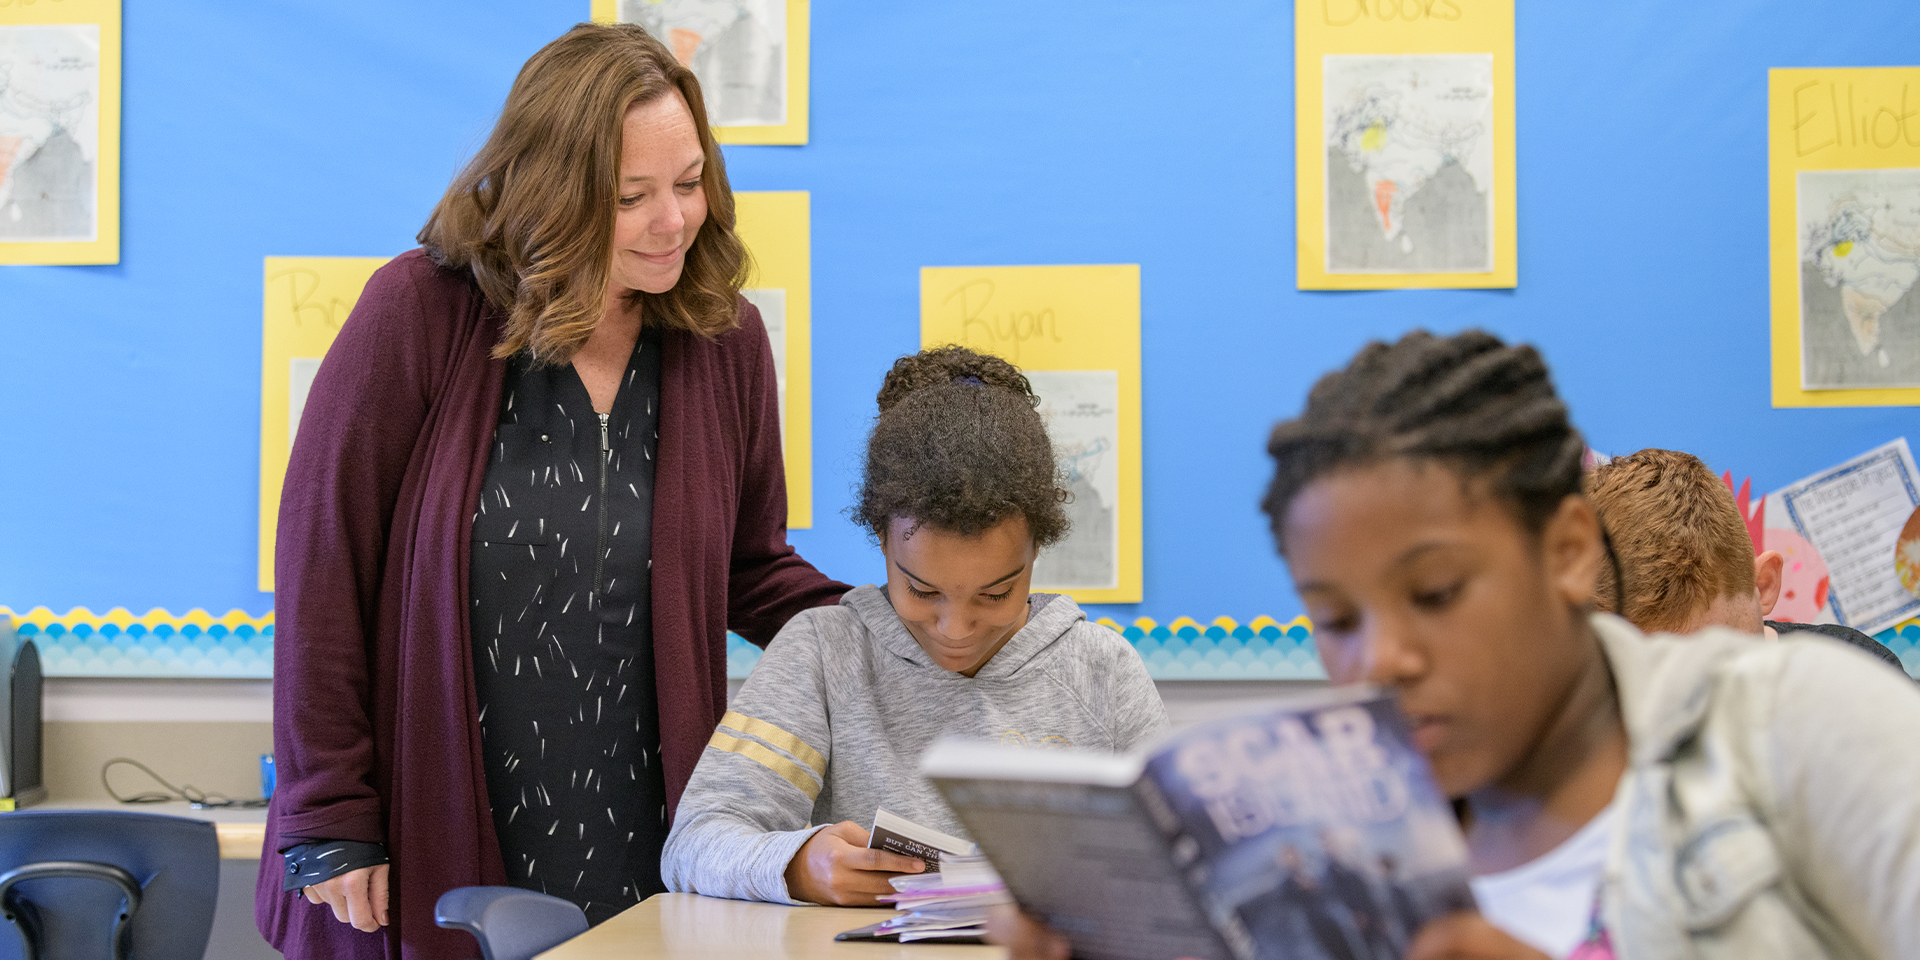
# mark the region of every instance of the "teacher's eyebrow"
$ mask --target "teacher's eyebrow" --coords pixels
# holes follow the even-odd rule
[[[1026,569],[1027,565],[1023,564],[1012,571],[984,585],[981,589],[987,589],[1005,582],[1017,576]],[[914,573],[895,559],[894,565],[909,577],[930,587],[935,586],[931,581]]]
[[[704,154],[689,163],[683,170],[681,174],[682,176],[703,164],[705,159]],[[657,178],[650,176],[628,176],[623,178],[623,182],[649,181]]]

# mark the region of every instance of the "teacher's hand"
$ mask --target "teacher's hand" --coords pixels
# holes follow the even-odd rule
[[[789,893],[795,899],[821,904],[849,906],[879,906],[877,896],[894,892],[888,878],[898,874],[923,872],[926,868],[924,861],[877,849],[867,849],[868,831],[849,820],[818,830],[797,852],[786,868],[785,875]]]
[[[389,923],[389,864],[380,864],[347,872],[323,882],[302,888],[308,902],[316,904],[327,903],[339,921],[350,924],[357,930],[373,932]]]

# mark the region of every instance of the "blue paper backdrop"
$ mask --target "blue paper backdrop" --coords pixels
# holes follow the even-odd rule
[[[878,376],[894,357],[917,348],[917,268],[930,264],[1140,263],[1143,283],[1146,602],[1094,610],[1117,620],[1272,616],[1285,623],[1300,612],[1253,505],[1267,473],[1262,440],[1273,419],[1295,412],[1310,382],[1370,338],[1477,325],[1542,346],[1593,445],[1616,453],[1653,445],[1687,449],[1767,490],[1904,433],[1920,422],[1911,409],[1772,410],[1769,399],[1765,69],[1914,63],[1920,6],[1893,0],[1856,0],[1841,17],[1816,0],[1522,2],[1518,20],[1519,290],[1494,292],[1302,293],[1294,290],[1292,8],[1273,1],[934,4],[816,1],[812,17],[812,142],[804,147],[728,147],[734,187],[813,192],[816,526],[792,539],[824,571],[858,583],[879,576],[877,554],[843,517]],[[403,250],[455,170],[482,139],[520,63],[586,13],[586,3],[285,2],[262,4],[128,0],[125,8],[123,250],[119,266],[0,268],[0,416],[11,461],[0,479],[0,605],[267,612],[273,601],[254,584],[261,257],[272,255],[389,255]]]

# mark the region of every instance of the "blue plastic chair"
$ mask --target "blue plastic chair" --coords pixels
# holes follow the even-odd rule
[[[527,960],[586,931],[590,926],[582,910],[571,901],[515,887],[477,886],[451,889],[436,902],[435,923],[444,928],[465,930],[478,940],[484,960]]]
[[[207,948],[218,891],[219,851],[214,824],[177,817],[114,811],[26,811],[0,814],[0,909],[9,932],[0,932],[0,960],[201,960]]]

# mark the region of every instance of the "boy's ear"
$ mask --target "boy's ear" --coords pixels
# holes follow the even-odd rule
[[[1569,606],[1590,611],[1595,604],[1601,565],[1607,561],[1599,518],[1591,503],[1584,496],[1572,495],[1565,498],[1547,523],[1542,536],[1542,544],[1550,578],[1556,591]]]
[[[1755,580],[1758,602],[1763,619],[1771,614],[1782,592],[1784,558],[1779,552],[1769,550],[1761,553],[1755,560]]]

